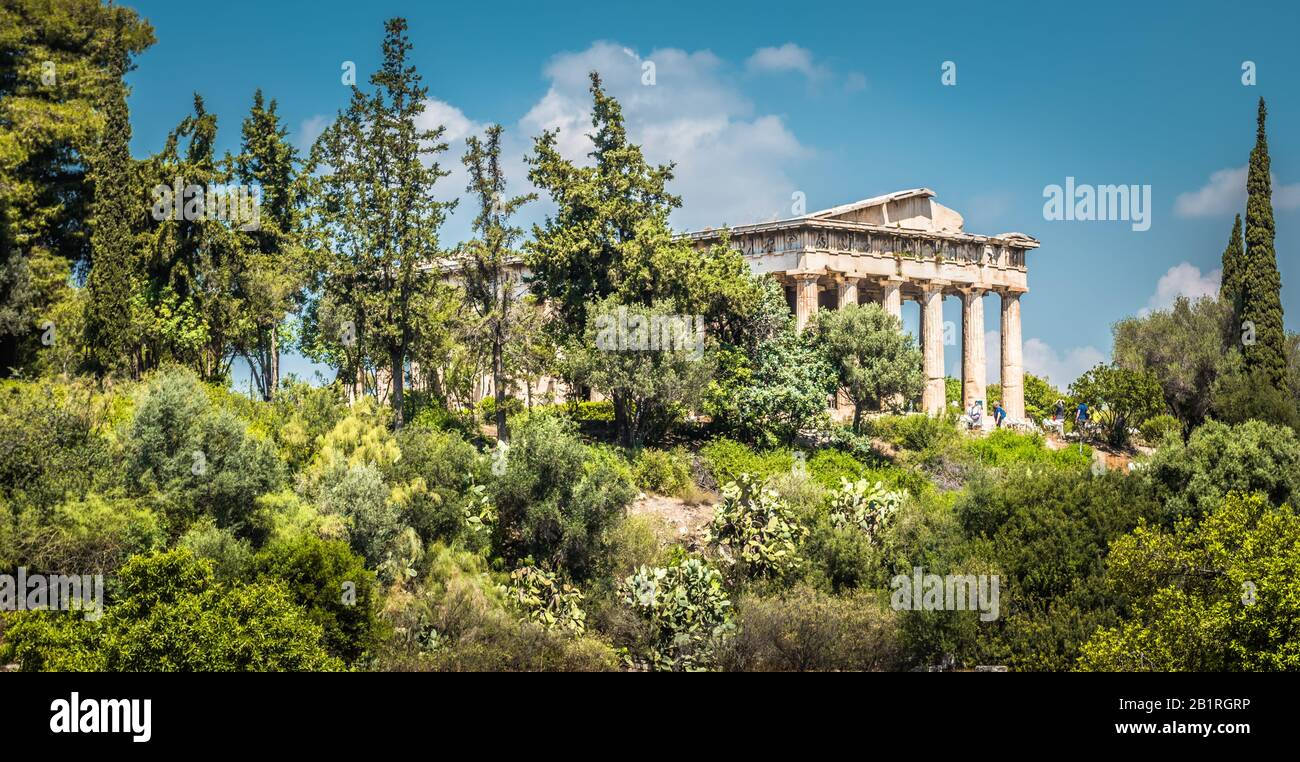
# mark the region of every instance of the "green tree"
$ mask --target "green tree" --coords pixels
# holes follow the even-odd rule
[[[382,66],[369,78],[374,92],[367,94],[354,85],[349,105],[315,142],[306,174],[312,178],[312,199],[318,262],[314,287],[320,301],[312,312],[314,352],[338,359],[342,377],[356,388],[369,358],[388,369],[395,428],[403,426],[406,362],[443,290],[435,265],[439,249],[438,232],[450,205],[434,200],[434,184],[447,174],[434,159],[447,149],[443,127],[421,128],[429,91],[409,58],[411,48],[405,19],[395,18],[386,21]]]
[[[903,332],[900,321],[875,304],[851,305],[838,310],[820,312],[813,327],[815,341],[836,372],[839,386],[854,407],[853,427],[855,431],[861,431],[862,413],[868,409],[899,408],[903,400],[920,393],[923,383],[921,371],[921,355],[910,335]]]
[[[1219,293],[1219,299],[1233,306],[1233,327],[1237,325],[1240,316],[1236,313],[1240,308],[1241,290],[1246,262],[1242,238],[1241,215],[1237,214],[1235,218],[1229,241],[1222,255],[1222,275]]]
[[[1140,426],[1146,419],[1164,412],[1164,401],[1162,389],[1154,374],[1146,370],[1134,371],[1114,365],[1098,364],[1075,380],[1070,387],[1072,397],[1077,401],[1088,403],[1093,410],[1093,415],[1103,421],[1104,434],[1111,445],[1122,446],[1128,442],[1128,428]],[[1097,413],[1109,413],[1105,417]]]
[[[102,374],[122,373],[139,374],[133,315],[135,291],[141,287],[132,221],[139,218],[138,198],[130,191],[133,181],[129,145],[131,130],[126,100],[127,88],[120,76],[126,74],[126,53],[121,51],[116,68],[120,78],[107,87],[104,107],[105,127],[90,172],[95,191],[89,220],[92,263],[86,286],[89,298],[86,305],[85,340],[92,367]]]
[[[535,138],[534,153],[528,158],[530,182],[549,194],[557,209],[542,225],[534,226],[533,240],[525,247],[534,293],[554,302],[560,321],[569,335],[580,335],[586,325],[588,304],[620,291],[626,303],[650,303],[677,279],[660,277],[661,252],[672,244],[667,222],[668,215],[681,201],[665,189],[673,174],[673,165],[651,166],[645,161],[640,147],[628,140],[620,104],[603,89],[599,74],[590,73],[592,100],[591,166],[580,166],[560,155],[557,143],[558,131],[547,131]]]
[[[242,148],[235,160],[235,175],[244,185],[258,188],[260,209],[256,229],[241,231],[235,280],[243,305],[239,327],[232,340],[232,351],[243,357],[249,366],[258,391],[263,400],[271,400],[279,388],[283,321],[303,300],[306,277],[304,255],[301,239],[298,184],[295,172],[296,154],[278,114],[276,100],[265,103],[262,90],[254,93],[251,111],[242,124]]]
[[[1084,646],[1077,666],[1084,670],[1119,671],[1293,671],[1300,668],[1300,587],[1300,516],[1289,506],[1274,507],[1262,496],[1233,494],[1223,499],[1201,523],[1181,523],[1172,533],[1142,526],[1114,543],[1107,558],[1106,580],[1110,588],[1130,602],[1133,614],[1117,625],[1099,630]]]
[[[477,318],[474,333],[486,336],[491,350],[491,371],[494,387],[497,437],[504,442],[509,441],[506,405],[508,377],[506,371],[506,348],[517,329],[517,268],[520,258],[514,247],[522,233],[521,229],[510,224],[509,219],[522,205],[537,198],[534,194],[505,199],[506,182],[500,159],[501,125],[491,125],[482,141],[476,136],[469,136],[463,160],[469,171],[470,184],[467,190],[476,196],[480,210],[473,224],[477,237],[459,249],[458,273],[469,303]]]
[[[1258,107],[1256,144],[1251,153],[1247,183],[1248,196],[1245,223],[1246,264],[1240,283],[1242,298],[1241,318],[1243,326],[1253,327],[1254,341],[1245,343],[1244,350],[1247,371],[1262,371],[1266,380],[1275,388],[1284,388],[1286,368],[1285,343],[1281,297],[1281,282],[1274,249],[1275,230],[1271,197],[1271,172],[1265,125],[1267,110],[1262,97]]]
[[[51,314],[55,305],[69,296],[70,275],[83,276],[92,256],[86,223],[93,194],[86,165],[99,144],[106,116],[100,105],[120,80],[121,64],[154,43],[153,28],[130,8],[102,4],[97,0],[9,0],[0,5],[0,195],[8,209],[9,258],[0,261],[0,318],[12,316],[21,328],[0,324],[0,375],[30,363],[39,345],[35,321]]]
[[[710,364],[700,326],[686,316],[677,315],[672,306],[659,303],[649,306],[621,304],[616,296],[611,296],[588,309],[589,325],[580,345],[570,345],[568,360],[575,379],[614,400],[616,425],[621,442],[630,449],[642,446],[646,440],[662,436],[676,420],[696,407],[710,378]]]
[[[1160,384],[1166,404],[1187,428],[1199,425],[1210,411],[1215,380],[1224,372],[1225,364],[1223,336],[1231,331],[1232,309],[1229,301],[1204,298],[1193,301],[1179,296],[1171,309],[1154,312],[1143,317],[1126,318],[1114,324],[1112,330],[1114,338],[1113,358],[1116,364],[1131,371],[1153,373]]]

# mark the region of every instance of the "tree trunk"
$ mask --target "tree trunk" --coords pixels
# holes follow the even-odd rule
[[[509,444],[509,435],[506,411],[506,397],[502,344],[500,330],[495,331],[493,346],[493,375],[495,399],[495,413],[497,437],[500,442]]]
[[[278,343],[278,330],[273,326],[271,330],[270,339],[271,343],[270,350],[270,366],[271,366],[269,383],[270,389],[270,399],[274,399],[278,391],[280,375],[280,349]]]
[[[390,380],[392,386],[391,397],[394,414],[394,430],[400,430],[404,424],[404,396],[403,392],[404,374],[404,352],[400,350],[395,350],[390,354],[392,376]]]

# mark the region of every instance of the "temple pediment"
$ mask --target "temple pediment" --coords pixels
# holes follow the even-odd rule
[[[964,219],[960,214],[934,200],[935,193],[926,187],[899,191],[812,213],[805,216],[810,219],[831,220],[941,233],[959,233],[963,231]]]

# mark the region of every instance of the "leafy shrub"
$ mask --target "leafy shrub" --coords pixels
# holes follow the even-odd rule
[[[906,495],[885,490],[880,482],[872,484],[864,480],[851,482],[845,478],[832,498],[828,517],[834,527],[853,527],[865,533],[873,544],[879,544],[885,531]]]
[[[339,474],[336,482],[328,485],[322,497],[321,511],[326,514],[333,514],[343,517],[346,523],[351,548],[365,558],[368,566],[377,567],[385,559],[390,546],[402,529],[401,508],[390,499],[390,489],[385,483],[379,470],[372,466],[353,466]]]
[[[321,627],[324,647],[332,655],[352,664],[375,644],[379,627],[377,616],[378,598],[374,573],[365,568],[362,558],[354,554],[345,543],[304,535],[291,540],[271,543],[258,553],[252,564],[259,579],[282,583],[310,620]]]
[[[637,493],[626,474],[626,466],[615,465],[604,455],[583,446],[564,422],[552,416],[531,416],[515,432],[505,459],[504,473],[492,482],[488,495],[498,514],[493,541],[507,562],[516,562],[528,557],[566,570],[573,579],[583,580],[591,573],[604,541],[603,536]]]
[[[1181,434],[1182,426],[1178,419],[1168,414],[1162,414],[1153,417],[1142,423],[1139,429],[1143,440],[1150,445],[1160,445],[1169,434]]]
[[[1273,505],[1295,504],[1300,496],[1300,440],[1291,428],[1252,420],[1232,426],[1210,420],[1193,431],[1186,442],[1174,441],[1157,451],[1144,471],[1155,488],[1164,507],[1164,525],[1170,527],[1181,518],[1198,519],[1231,492],[1264,494]]]
[[[27,565],[33,570],[72,574],[106,574],[116,571],[131,555],[148,552],[163,546],[166,540],[164,524],[156,513],[135,499],[119,497],[111,498],[91,493],[82,500],[71,500],[61,503],[43,517],[34,508],[24,512],[17,522],[15,542],[18,556],[14,565]]]
[[[723,489],[723,501],[715,510],[715,515],[708,529],[707,541],[721,550],[724,557],[741,578],[783,578],[795,572],[801,564],[797,548],[806,531],[794,519],[788,505],[779,499],[775,492],[753,477],[742,473],[738,481],[729,483]]]
[[[765,478],[789,471],[794,467],[794,457],[789,450],[772,450],[756,452],[745,445],[730,439],[719,438],[710,442],[700,450],[700,456],[707,470],[717,484],[721,485],[738,480],[742,474],[750,474],[758,478]]]
[[[700,560],[691,558],[669,567],[641,568],[625,579],[620,589],[623,602],[648,624],[647,639],[628,656],[633,665],[642,669],[694,671],[712,666],[717,651],[733,628],[730,613],[731,604],[723,588],[721,574]]]
[[[321,648],[322,630],[296,605],[283,585],[261,583],[224,585],[215,581],[210,563],[196,559],[185,549],[133,558],[120,570],[118,599],[97,622],[87,621],[74,612],[31,611],[14,614],[0,646],[0,659],[17,662],[23,671],[326,671],[342,666]]]
[[[522,610],[525,620],[538,624],[548,630],[557,629],[581,636],[586,630],[586,615],[582,608],[583,594],[570,584],[560,582],[555,574],[533,566],[522,566],[511,573],[510,582],[505,589],[508,598]]]
[[[675,495],[683,491],[692,481],[690,456],[682,447],[667,451],[647,448],[639,451],[632,464],[633,477],[638,487],[648,492],[664,495]]]
[[[721,660],[723,668],[732,671],[878,671],[903,668],[903,649],[894,611],[880,601],[877,595],[863,592],[841,597],[802,586],[775,596],[745,596],[738,603],[736,616],[737,632],[728,642]]]
[[[1018,465],[1045,465],[1080,468],[1089,466],[1092,459],[1092,449],[1087,446],[1072,446],[1057,450],[1048,449],[1044,436],[1037,432],[1027,434],[1007,429],[997,429],[981,437],[971,437],[964,440],[961,447],[974,460],[983,466],[1006,467]]]
[[[445,432],[409,424],[397,434],[396,439],[402,457],[383,468],[389,483],[423,486],[407,489],[408,499],[404,506],[403,522],[415,529],[425,543],[440,540],[450,542],[459,537],[464,527],[464,517],[475,497],[471,490],[472,485],[483,482],[488,476],[488,462],[458,432]]]
[[[617,667],[616,657],[609,645],[590,637],[575,637],[562,630],[549,631],[534,622],[521,622],[509,605],[501,585],[491,579],[482,556],[435,543],[428,555],[428,570],[414,586],[393,589],[386,600],[383,615],[391,633],[380,650],[379,666],[384,669],[450,671],[606,671]]]
[[[195,558],[211,562],[216,579],[223,582],[246,580],[251,571],[254,552],[250,541],[237,536],[231,530],[218,527],[210,518],[196,522],[180,539],[176,545],[191,552]]]
[[[484,423],[495,423],[496,417],[496,399],[494,395],[489,395],[482,398],[477,405],[479,420]],[[524,402],[518,398],[507,396],[504,405],[507,418],[514,416],[524,411]]]

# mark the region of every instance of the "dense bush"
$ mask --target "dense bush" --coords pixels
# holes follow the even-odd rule
[[[490,499],[498,514],[493,536],[498,551],[511,563],[527,557],[565,569],[573,578],[581,580],[591,573],[604,542],[604,535],[637,493],[625,472],[585,447],[562,420],[554,416],[531,416],[515,431],[505,459],[504,470],[491,484]]]
[[[1167,436],[1174,434],[1182,434],[1182,425],[1177,418],[1167,414],[1162,414],[1153,417],[1142,423],[1139,429],[1142,439],[1149,445],[1153,446],[1162,444]]]
[[[98,621],[88,621],[78,612],[58,613],[39,611],[13,613],[0,648],[0,660],[14,661],[25,671],[319,671],[337,669],[342,665],[323,650],[321,628],[310,620],[282,585],[262,583],[225,585],[215,581],[210,564],[182,550],[134,558],[120,570],[118,597]]]
[[[642,567],[625,579],[620,589],[623,601],[647,624],[644,640],[634,646],[629,655],[633,665],[641,669],[690,671],[711,667],[727,635],[732,631],[731,604],[723,588],[721,574],[700,559],[689,558],[668,567]]]
[[[904,665],[903,650],[894,612],[874,594],[865,592],[836,597],[808,587],[798,587],[775,596],[743,596],[736,607],[736,634],[728,640],[720,661],[722,668],[735,671],[876,671],[901,669]]]
[[[1194,430],[1186,442],[1174,441],[1156,453],[1145,470],[1163,505],[1162,520],[1168,528],[1181,518],[1199,519],[1231,492],[1263,493],[1272,504],[1295,503],[1300,492],[1300,440],[1291,428],[1256,421],[1230,426],[1211,420]]]
[[[685,490],[692,481],[691,459],[688,453],[682,447],[671,450],[659,450],[647,448],[637,452],[632,464],[633,477],[638,487],[645,491],[663,495],[675,495]]]

